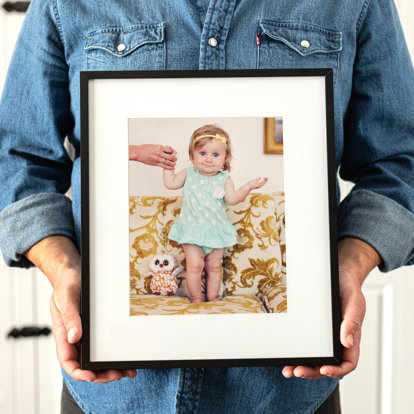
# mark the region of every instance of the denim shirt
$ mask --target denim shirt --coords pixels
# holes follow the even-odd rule
[[[395,8],[392,0],[282,0],[278,1],[236,0],[113,1],[83,0],[32,0],[11,64],[0,107],[0,244],[6,263],[11,266],[30,267],[31,263],[22,254],[39,240],[54,234],[66,235],[80,244],[80,115],[79,70],[180,70],[330,67],[334,73],[335,146],[336,164],[342,178],[355,182],[353,190],[339,206],[339,237],[356,237],[366,241],[378,251],[382,259],[381,269],[387,271],[414,261],[414,78],[413,69]],[[336,386],[336,380],[325,378],[320,380],[284,379],[279,368],[243,368],[211,369],[141,370],[135,380],[127,379],[107,385],[79,383],[65,376],[69,389],[82,409],[88,412],[202,413],[313,412]],[[71,160],[62,144],[66,135],[75,148],[75,160]],[[72,187],[72,201],[63,194]],[[125,50],[117,50],[120,43],[126,44]],[[208,43],[211,38],[217,39],[217,45]],[[259,104],[261,91],[257,90],[257,100]]]

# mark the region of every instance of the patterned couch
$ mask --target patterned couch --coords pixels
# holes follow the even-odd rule
[[[130,196],[130,315],[188,314],[249,313],[278,313],[287,312],[285,247],[284,192],[277,192],[269,194],[251,193],[245,201],[229,208],[227,214],[228,218],[234,225],[238,235],[238,244],[226,250],[223,262],[223,280],[220,293],[223,300],[216,302],[206,302],[195,304],[190,303],[185,277],[185,271],[178,275],[179,289],[175,296],[160,296],[152,295],[150,289],[150,277],[145,277],[149,272],[148,262],[152,256],[163,251],[173,255],[185,270],[185,256],[180,245],[173,241],[169,240],[167,236],[171,226],[178,217],[183,200],[182,196],[170,197],[150,197]],[[203,276],[203,290],[206,283]]]

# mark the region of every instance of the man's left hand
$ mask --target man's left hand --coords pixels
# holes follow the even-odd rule
[[[365,299],[361,289],[363,282],[373,268],[380,264],[381,259],[378,253],[370,245],[363,241],[355,238],[344,238],[339,243],[338,257],[339,261],[339,275],[340,295],[342,314],[342,321],[340,331],[340,340],[343,347],[341,365],[307,366],[285,366],[282,372],[286,378],[294,377],[299,377],[313,379],[320,378],[327,376],[334,378],[338,378],[346,375],[354,370],[358,364],[360,349],[362,323],[365,315]]]

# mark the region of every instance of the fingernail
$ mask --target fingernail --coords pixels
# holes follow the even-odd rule
[[[352,347],[354,343],[354,338],[352,334],[350,334],[347,336],[347,340],[351,345]]]
[[[75,328],[71,328],[68,333],[68,342],[72,342],[76,334],[76,330]]]

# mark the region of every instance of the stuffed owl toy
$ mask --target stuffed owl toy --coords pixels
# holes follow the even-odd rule
[[[179,266],[176,260],[173,256],[163,252],[163,253],[155,255],[150,261],[149,266],[151,272],[145,276],[152,276],[150,287],[152,293],[156,295],[174,295],[178,289],[178,281],[176,276],[184,270]]]

